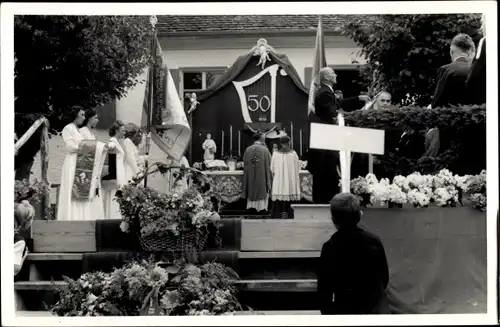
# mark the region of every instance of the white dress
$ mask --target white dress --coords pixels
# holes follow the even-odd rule
[[[295,151],[292,151],[285,153],[277,151],[273,153],[271,161],[271,170],[273,177],[271,197],[273,201],[300,201],[300,184],[299,171],[300,173],[299,159]]]
[[[121,144],[116,137],[111,137],[110,141],[115,147],[114,151],[116,155],[116,180],[112,180],[103,182],[103,190],[104,214],[107,219],[121,219],[121,215],[118,202],[116,201],[115,196],[117,189],[127,184],[125,173],[125,169],[124,162],[125,153]]]
[[[72,123],[65,126],[61,133],[65,144],[66,154],[62,168],[62,172],[57,209],[57,220],[89,220],[102,219],[104,216],[102,200],[99,196],[95,196],[89,201],[72,201],[72,191],[77,159],[77,154],[80,142],[84,139],[77,127]]]
[[[131,181],[133,177],[135,177],[138,173],[144,169],[144,167],[146,156],[140,155],[138,147],[128,138],[126,138],[123,143],[123,147],[125,154],[125,160],[124,164],[125,172],[125,177],[127,181]]]

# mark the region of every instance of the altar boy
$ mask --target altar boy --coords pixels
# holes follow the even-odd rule
[[[271,213],[272,218],[293,218],[293,209],[290,207],[292,203],[300,200],[300,186],[299,173],[300,169],[299,162],[299,158],[296,152],[290,148],[290,137],[285,135],[280,138],[280,149],[274,152],[271,159],[272,187],[271,197],[273,202]]]

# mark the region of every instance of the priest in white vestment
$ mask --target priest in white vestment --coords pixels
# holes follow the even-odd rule
[[[62,168],[61,182],[57,207],[57,220],[93,220],[104,217],[102,202],[99,191],[100,181],[100,176],[102,172],[102,162],[103,158],[106,154],[107,149],[104,143],[93,140],[85,140],[78,127],[85,121],[85,112],[83,108],[76,106],[69,109],[69,113],[71,116],[72,122],[64,127],[62,131],[62,135],[65,145],[66,154]]]
[[[280,149],[273,153],[271,161],[271,171],[273,178],[272,185],[271,198],[273,202],[271,213],[272,218],[293,218],[293,211],[291,207],[292,203],[300,200],[300,182],[299,173],[300,171],[299,158],[296,152],[290,148],[290,137],[286,136],[282,136],[280,139]]]

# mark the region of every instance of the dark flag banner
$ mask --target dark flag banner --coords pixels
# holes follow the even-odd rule
[[[154,42],[155,55],[153,64],[148,69],[148,77],[146,85],[141,123],[142,126],[146,126],[150,118],[151,128],[151,138],[158,147],[169,156],[177,160],[181,159],[189,143],[191,136],[191,130],[184,109],[183,105],[178,94],[172,77],[169,70],[163,60],[163,54],[156,36]],[[152,73],[153,80],[153,107],[149,108],[151,95],[149,82]]]

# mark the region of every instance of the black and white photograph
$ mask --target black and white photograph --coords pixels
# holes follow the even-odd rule
[[[495,1],[378,2],[358,2],[85,4],[81,3],[3,3],[1,9],[2,54],[1,79],[2,259],[2,326],[104,325],[353,325],[498,324],[498,104],[497,5]]]

